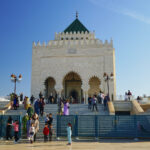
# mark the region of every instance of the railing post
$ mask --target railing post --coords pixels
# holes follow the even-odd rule
[[[22,118],[23,117],[19,116],[19,135],[21,139],[22,137]]]
[[[97,140],[98,136],[98,117],[99,116],[95,115],[95,137]]]
[[[137,142],[138,138],[138,130],[137,117],[138,116],[134,115],[134,124],[135,132],[135,136],[134,140],[136,140]]]
[[[76,115],[75,118],[75,136],[77,140],[78,137],[78,115]]]

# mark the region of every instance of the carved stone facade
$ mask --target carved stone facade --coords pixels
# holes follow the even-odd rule
[[[87,102],[88,95],[94,94],[94,92],[98,93],[99,90],[103,91],[106,95],[108,93],[107,86],[103,78],[104,71],[109,74],[114,73],[114,80],[110,82],[110,98],[113,95],[114,100],[116,96],[116,91],[115,68],[115,51],[113,47],[113,43],[112,38],[109,43],[107,40],[104,43],[100,40],[95,38],[95,33],[87,32],[64,32],[55,34],[55,39],[51,41],[50,40],[46,46],[45,42],[41,45],[39,41],[38,43],[33,42],[32,61],[32,74],[31,93],[37,98],[41,90],[44,95],[46,89],[45,82],[49,77],[53,78],[55,82],[54,87],[57,93],[57,94],[65,96],[64,88],[64,79],[69,73],[73,73],[80,77],[81,82],[82,96],[85,100],[84,102],[88,103]]]

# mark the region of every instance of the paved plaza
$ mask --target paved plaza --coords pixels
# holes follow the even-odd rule
[[[71,146],[66,145],[67,143],[67,141],[57,141],[45,143],[42,142],[38,143],[31,144],[27,143],[23,144],[24,143],[15,144],[11,142],[5,142],[5,143],[1,141],[0,144],[0,150],[149,150],[150,148],[150,140],[142,140],[137,142],[133,140],[119,140],[111,139],[113,140],[106,139],[108,140],[101,140],[97,142],[93,141],[81,141],[73,142]]]

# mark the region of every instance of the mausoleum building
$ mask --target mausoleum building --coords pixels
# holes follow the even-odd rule
[[[113,47],[113,42],[111,38],[109,41],[106,40],[103,42],[95,37],[95,33],[88,30],[79,20],[77,15],[75,20],[61,33],[55,33],[55,39],[48,42],[47,45],[44,41],[42,44],[38,41],[37,43],[33,42],[32,55],[32,73],[31,94],[37,97],[41,91],[47,99],[51,95],[55,96],[56,94],[63,97],[67,98],[71,96],[79,103],[84,99],[84,103],[87,103],[88,96],[92,96],[102,91],[106,94],[108,93],[107,83],[104,80],[103,76],[105,72],[109,74],[113,73],[113,80],[109,82],[109,93],[111,99],[115,99],[116,95],[116,89],[115,66],[115,50]]]

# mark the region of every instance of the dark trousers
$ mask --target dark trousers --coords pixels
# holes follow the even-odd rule
[[[36,132],[34,135],[34,143],[36,140]]]
[[[52,133],[50,133],[49,136],[49,141],[52,141]]]
[[[48,135],[44,135],[44,142],[47,142],[48,140]]]
[[[40,107],[40,115],[43,116],[44,110],[44,108],[42,107]]]
[[[18,131],[15,131],[14,134],[15,141],[16,143],[19,139],[18,135]]]
[[[97,104],[93,104],[93,108],[92,111],[94,111],[94,106],[97,112],[98,111],[97,106]]]
[[[6,128],[6,140],[12,139],[11,130],[12,128],[9,124]]]

